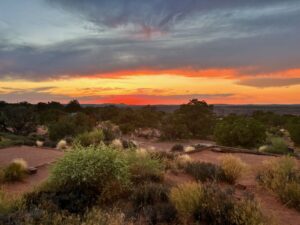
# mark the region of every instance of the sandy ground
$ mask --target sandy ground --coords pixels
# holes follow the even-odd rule
[[[13,160],[17,158],[21,158],[25,160],[28,164],[28,166],[32,167],[36,167],[42,165],[54,162],[56,159],[60,158],[63,154],[63,152],[53,149],[45,148],[41,148],[25,146],[20,146],[22,147],[13,147],[2,149],[0,149],[0,167],[4,166],[8,164]]]
[[[28,176],[23,182],[18,182],[14,183],[6,184],[2,187],[3,191],[10,196],[17,196],[23,193],[31,191],[37,186],[47,179],[49,175],[49,169],[52,163],[56,161],[58,158],[62,157],[64,153],[53,149],[23,146],[21,147],[13,147],[2,149],[0,149],[0,168],[10,163],[13,159],[20,158],[24,159],[28,164],[29,167],[38,167],[38,170],[36,174]]]

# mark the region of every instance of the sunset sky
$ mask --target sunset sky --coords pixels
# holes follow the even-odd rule
[[[300,103],[300,0],[294,0],[136,0],[0,0],[0,99],[9,102],[30,101],[31,103],[53,101],[67,102],[75,97],[82,103],[168,104],[181,104],[194,97],[210,103],[243,104],[291,104]]]

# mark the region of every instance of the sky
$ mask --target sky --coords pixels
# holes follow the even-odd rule
[[[300,104],[300,0],[294,0],[164,0],[0,0],[0,100],[11,102],[27,101],[32,103],[54,101],[67,102],[74,98],[85,104],[115,103],[136,104],[182,104],[193,98],[204,100],[211,104]]]

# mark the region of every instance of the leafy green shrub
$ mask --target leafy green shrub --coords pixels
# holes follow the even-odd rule
[[[6,167],[5,166],[4,173],[4,180],[8,182],[22,181],[25,177],[27,173],[27,164],[24,160],[20,159],[16,159]]]
[[[85,132],[81,134],[79,134],[76,138],[74,142],[79,144],[85,147],[87,147],[91,145],[99,145],[103,140],[104,142],[104,135],[102,130],[96,130],[96,129],[90,132]]]
[[[282,157],[284,158],[269,160],[271,161],[266,161],[260,169],[258,173],[257,178],[260,184],[268,188],[274,192],[280,197],[283,202],[289,206],[296,208],[298,210],[300,210],[300,200],[299,196],[300,192],[300,171],[297,165],[296,161],[291,158],[287,157]]]
[[[127,154],[127,159],[129,163],[129,168],[131,175],[132,182],[133,181],[138,183],[141,182],[152,181],[157,182],[162,180],[163,178],[164,165],[163,164],[159,159],[153,158],[152,158],[150,154],[139,153],[139,151],[135,152],[136,151],[132,151],[128,153]]]
[[[167,202],[168,200],[168,195],[169,191],[168,187],[163,184],[155,183],[146,183],[141,185],[140,185],[135,188],[131,196],[131,200],[132,200],[135,207],[138,208],[143,207],[147,205],[153,205],[160,202]]]
[[[243,163],[241,159],[229,154],[230,155],[223,156],[221,159],[221,166],[223,173],[223,179],[228,182],[231,183],[235,183],[237,179],[239,179],[243,174],[246,170],[247,167],[245,163]]]
[[[287,144],[286,143],[281,137],[269,137],[267,141],[270,145],[266,148],[265,152],[273,153],[278,154],[287,154],[289,153]]]
[[[252,118],[243,117],[239,116],[230,116],[218,122],[215,128],[214,135],[215,139],[218,144],[229,146],[255,147],[264,142],[266,137],[266,130],[262,123]]]
[[[200,162],[194,162],[187,164],[187,166],[185,167],[185,171],[189,174],[193,176],[197,181],[201,181],[201,182],[218,180],[223,173],[222,169],[218,166],[214,164],[210,163]]]
[[[180,217],[183,221],[185,223],[193,216],[196,211],[200,206],[202,200],[203,194],[203,190],[201,185],[197,183],[185,183],[171,189],[170,194],[170,200],[176,209]]]
[[[127,161],[121,152],[116,151],[104,146],[91,146],[86,148],[80,147],[76,147],[73,151],[66,153],[64,157],[57,162],[52,170],[52,173],[49,180],[61,187],[71,186],[72,188],[83,187],[101,190],[105,189],[109,185],[114,182],[118,182],[122,186],[126,186],[129,181],[129,169]]]

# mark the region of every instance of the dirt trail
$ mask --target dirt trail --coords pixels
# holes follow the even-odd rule
[[[24,159],[28,164],[29,167],[38,167],[38,170],[36,174],[28,176],[23,182],[18,182],[6,184],[2,187],[4,192],[8,195],[13,196],[17,196],[30,191],[34,190],[35,187],[39,185],[48,178],[49,174],[49,169],[51,165],[50,164],[54,162],[59,158],[63,156],[63,152],[53,149],[32,147],[24,146],[19,147],[13,147],[2,149],[0,149],[0,167],[2,167],[9,164],[13,159],[20,158]]]

